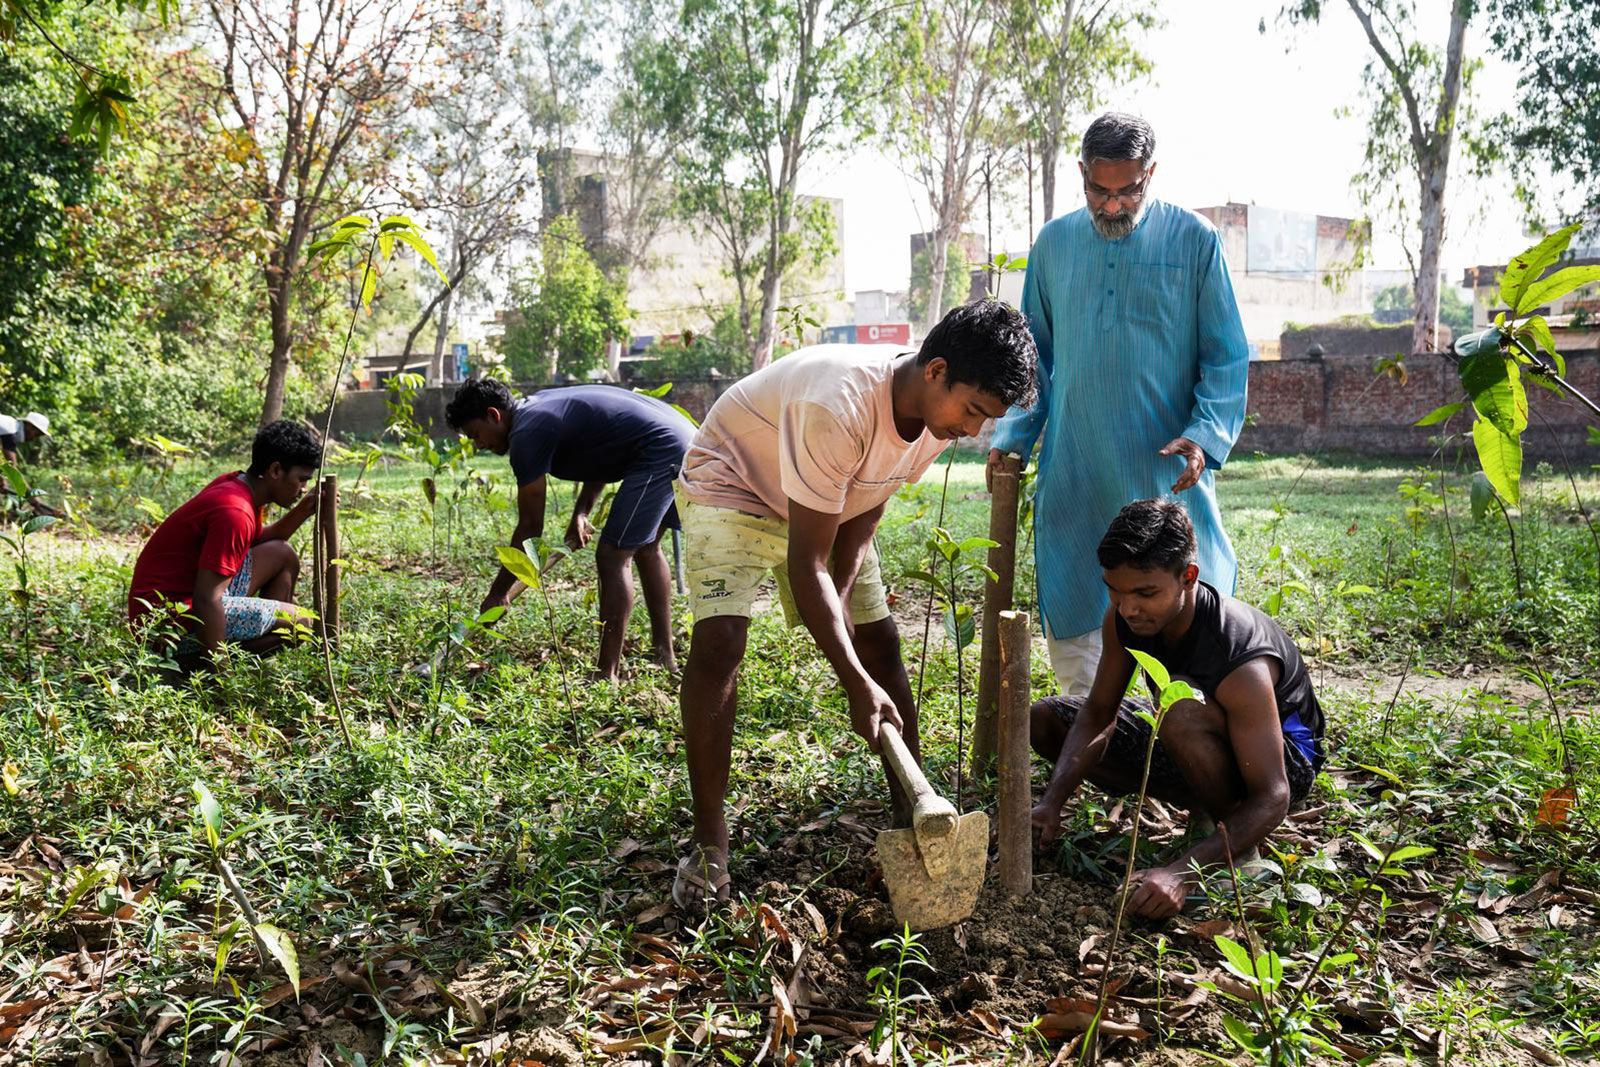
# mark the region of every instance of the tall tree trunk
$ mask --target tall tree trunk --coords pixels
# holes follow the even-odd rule
[[[435,384],[442,384],[454,377],[453,373],[446,374],[445,351],[450,321],[451,307],[453,298],[452,290],[447,289],[444,298],[440,303],[437,313],[436,330],[430,368],[430,381]]]
[[[270,326],[272,343],[260,426],[265,426],[281,418],[285,400],[292,342],[289,304],[291,291],[289,280],[273,261],[266,267]]]
[[[1424,142],[1416,145],[1421,183],[1421,241],[1419,271],[1416,281],[1412,350],[1417,353],[1438,350],[1439,278],[1445,227],[1445,197],[1456,115],[1463,84],[1465,38],[1468,20],[1468,6],[1464,0],[1453,3],[1446,52],[1446,67],[1436,116]]]
[[[1054,217],[1054,204],[1056,189],[1057,158],[1059,154],[1059,143],[1053,138],[1045,135],[1040,142],[1040,165],[1043,220],[1047,222]]]
[[[923,331],[925,336],[942,318],[942,307],[948,262],[949,239],[942,221],[932,232],[927,248],[928,268],[928,294],[924,317]]]

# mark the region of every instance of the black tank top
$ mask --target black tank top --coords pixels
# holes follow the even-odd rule
[[[1124,647],[1144,652],[1157,658],[1174,677],[1184,677],[1211,701],[1221,682],[1244,663],[1263,656],[1277,659],[1281,670],[1274,690],[1281,723],[1293,717],[1314,737],[1319,758],[1323,752],[1324,718],[1307,669],[1296,646],[1275,619],[1251,605],[1223,595],[1204,581],[1198,581],[1195,616],[1185,636],[1170,649],[1159,634],[1144,638],[1133,633],[1120,616],[1114,616],[1117,633]]]

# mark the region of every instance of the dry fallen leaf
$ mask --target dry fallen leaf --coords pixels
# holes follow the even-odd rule
[[[1554,828],[1561,829],[1566,827],[1571,813],[1576,804],[1577,792],[1575,787],[1571,785],[1545,790],[1535,817],[1536,823]]]

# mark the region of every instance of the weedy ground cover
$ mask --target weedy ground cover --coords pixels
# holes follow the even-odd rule
[[[907,940],[875,886],[871,844],[887,800],[878,765],[854,736],[827,663],[769,612],[752,627],[730,793],[739,906],[687,924],[669,906],[671,868],[689,826],[673,679],[636,654],[621,685],[578,683],[597,641],[592,583],[583,560],[566,560],[497,626],[503,639],[467,638],[447,672],[423,671],[497,562],[492,550],[510,523],[508,476],[494,457],[465,457],[460,501],[438,508],[420,486],[430,468],[364,452],[340,468],[346,571],[343,633],[332,668],[356,744],[344,747],[317,649],[299,647],[268,663],[235,656],[211,685],[167,688],[126,633],[121,608],[142,522],[180,502],[216,471],[187,459],[34,476],[74,517],[28,539],[28,592],[4,606],[11,643],[0,676],[0,1063],[568,1063],[614,1061],[1049,1063],[1087,1027],[1103,977],[1113,995],[1098,1028],[1111,1056],[1127,1062],[1380,1058],[1466,1063],[1546,1063],[1600,1052],[1600,849],[1593,806],[1600,738],[1593,716],[1600,602],[1593,545],[1563,472],[1528,470],[1516,510],[1519,561],[1509,558],[1498,512],[1473,520],[1468,460],[1407,466],[1315,458],[1242,458],[1225,471],[1219,491],[1241,561],[1241,596],[1276,606],[1322,679],[1333,753],[1307,809],[1292,816],[1249,879],[1213,887],[1183,918],[1160,927],[1129,922],[1104,973],[1132,805],[1089,792],[1025,900],[986,891],[972,922]],[[895,577],[927,567],[943,469],[894,501],[879,538],[912,671],[917,671],[927,588]],[[957,666],[948,638],[935,626],[925,686],[928,771],[947,793],[957,783]],[[943,525],[957,540],[987,531],[981,466],[965,456],[953,468]],[[1177,846],[1184,820],[1152,803],[1139,836],[1141,859]],[[964,783],[969,806],[990,800],[982,780]],[[1026,601],[1033,564],[1022,558],[1017,588]]]

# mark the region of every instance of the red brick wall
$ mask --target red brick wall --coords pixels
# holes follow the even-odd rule
[[[1299,359],[1255,362],[1250,365],[1248,410],[1251,416],[1237,449],[1279,452],[1334,450],[1377,456],[1425,456],[1435,451],[1428,439],[1438,433],[1437,428],[1416,428],[1415,421],[1441,404],[1465,398],[1453,364],[1442,356],[1424,353],[1406,359],[1406,384],[1374,374],[1375,356],[1327,356],[1320,360]],[[1587,425],[1599,423],[1574,401],[1529,384],[1530,425],[1523,439],[1528,458],[1556,460],[1563,444],[1571,460],[1586,465],[1594,459],[1587,451]],[[1592,398],[1600,401],[1600,354],[1568,355],[1568,381]],[[1465,431],[1470,423],[1465,413],[1451,422],[1451,429]]]

